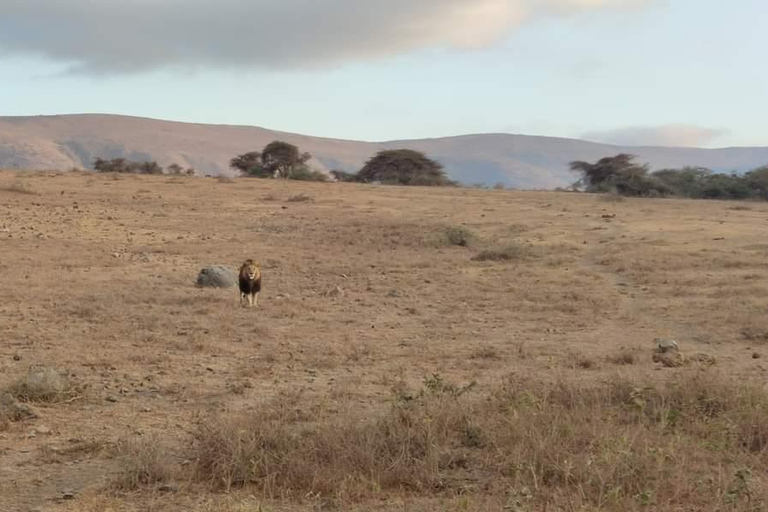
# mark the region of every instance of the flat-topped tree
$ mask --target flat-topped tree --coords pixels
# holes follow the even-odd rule
[[[368,160],[357,176],[358,180],[364,182],[380,182],[384,184],[424,186],[446,186],[456,184],[446,176],[441,164],[429,158],[425,154],[418,151],[407,149],[397,149],[379,151],[375,156]]]

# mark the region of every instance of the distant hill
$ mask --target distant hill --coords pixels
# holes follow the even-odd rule
[[[192,167],[205,174],[232,174],[227,165],[230,158],[246,151],[259,150],[274,139],[289,141],[315,156],[312,165],[325,170],[337,169],[355,171],[380,149],[405,148],[423,151],[443,164],[450,175],[461,182],[493,184],[499,182],[518,188],[551,188],[571,184],[576,178],[568,169],[568,162],[575,160],[592,161],[622,152],[635,154],[655,169],[690,165],[707,167],[719,171],[745,171],[768,163],[768,147],[754,147],[717,149],[614,146],[573,139],[504,134],[485,134],[429,139],[393,141],[376,143],[324,138],[274,131],[258,127],[183,123],[125,116],[93,114],[20,117],[0,117],[0,168],[51,169],[90,168],[95,157],[157,160],[163,166],[176,162],[184,167]]]

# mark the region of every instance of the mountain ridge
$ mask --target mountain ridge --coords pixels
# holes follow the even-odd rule
[[[382,149],[406,148],[418,150],[441,162],[450,176],[464,183],[503,184],[518,188],[553,188],[570,184],[576,179],[567,166],[573,160],[592,161],[619,153],[632,153],[655,169],[688,165],[708,167],[717,171],[746,171],[768,163],[768,147],[757,146],[712,148],[697,148],[658,146],[619,146],[572,138],[500,133],[477,133],[418,139],[371,141],[310,136],[249,125],[207,124],[113,114],[83,113],[77,114],[22,116],[0,116],[0,168],[49,169],[89,168],[96,157],[157,160],[163,166],[173,163],[195,168],[203,174],[233,174],[228,167],[229,159],[244,152],[258,150],[273,140],[280,139],[297,145],[313,155],[312,165],[326,171],[333,169],[356,171],[369,158]]]

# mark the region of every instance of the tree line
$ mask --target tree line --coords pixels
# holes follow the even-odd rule
[[[448,186],[457,184],[448,178],[441,164],[429,158],[421,152],[406,149],[382,150],[367,161],[356,174],[335,169],[329,172],[336,181],[421,186]],[[263,178],[281,178],[298,180],[325,181],[329,179],[327,174],[313,169],[308,165],[311,155],[305,152],[301,152],[297,146],[283,141],[273,141],[264,147],[262,151],[253,151],[239,155],[231,159],[230,167],[238,172],[241,176]]]
[[[570,169],[580,174],[580,178],[571,189],[600,193],[613,193],[624,196],[639,197],[678,197],[698,199],[751,199],[768,200],[768,165],[760,167],[742,174],[734,173],[718,173],[703,167],[684,167],[680,169],[663,169],[651,172],[648,164],[638,164],[635,160],[635,156],[627,154],[619,154],[615,156],[603,158],[594,163],[575,161],[570,163]]]
[[[571,190],[601,193],[613,193],[624,196],[641,197],[679,197],[699,199],[753,199],[768,200],[768,165],[743,173],[719,173],[703,167],[684,167],[680,169],[663,169],[651,172],[649,165],[636,163],[635,156],[623,153],[593,162],[577,161],[570,162],[570,169],[581,176],[572,186]],[[449,179],[442,165],[418,151],[407,149],[380,150],[366,162],[359,171],[354,173],[337,170],[329,171],[335,181],[420,186],[458,186],[457,182]],[[247,152],[230,159],[230,167],[244,177],[286,179],[312,181],[329,181],[329,175],[309,166],[312,155],[287,142],[277,140],[268,144],[260,151]],[[195,175],[194,169],[172,164],[165,169],[154,161],[135,162],[120,158],[108,160],[97,158],[94,164],[95,171],[146,174]]]
[[[193,168],[184,168],[178,164],[174,163],[165,168],[161,166],[155,161],[131,161],[124,158],[104,159],[100,158],[96,158],[93,165],[94,170],[98,172],[131,173],[136,174],[159,175],[163,174],[185,176],[194,176],[196,173]]]

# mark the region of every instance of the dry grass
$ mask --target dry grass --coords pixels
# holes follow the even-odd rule
[[[43,367],[31,367],[26,375],[11,383],[4,391],[17,400],[23,402],[43,402],[52,403],[65,401],[77,396],[77,391],[66,373],[53,368]]]
[[[589,194],[383,187],[259,180],[218,187],[213,179],[185,178],[183,186],[164,176],[116,176],[1,172],[0,189],[24,177],[39,195],[7,194],[0,206],[0,237],[3,296],[0,308],[0,386],[33,403],[13,402],[36,413],[4,422],[0,451],[0,486],[4,508],[34,511],[68,488],[76,492],[72,510],[271,510],[289,512],[309,509],[446,511],[559,510],[697,510],[756,510],[766,495],[760,395],[766,358],[768,245],[763,239],[766,204],[748,203],[751,210],[729,209],[734,203],[629,199],[614,207]],[[235,268],[248,256],[263,263],[264,287],[259,309],[239,308],[237,290],[196,289],[194,279],[203,265],[224,264]],[[67,368],[70,388],[37,394],[21,383],[30,365]],[[157,450],[71,452],[69,438],[110,447],[117,439],[157,439]],[[677,339],[688,365],[665,369],[651,361],[656,337]],[[469,259],[485,249],[503,249],[513,240],[509,261],[479,263]],[[445,227],[461,227],[473,236],[468,248],[447,242]],[[136,490],[115,492],[112,475],[128,475],[118,487]],[[155,475],[184,490],[169,494]],[[301,195],[316,199],[287,205],[287,198]],[[477,383],[468,392],[447,383]],[[300,466],[301,450],[307,453],[308,467]],[[241,453],[256,455],[241,465]]]
[[[511,243],[499,248],[485,249],[472,258],[476,261],[484,261],[501,262],[521,260],[530,257],[532,251],[528,247],[515,243]]]
[[[688,373],[666,384],[616,377],[602,385],[562,381],[550,384],[532,380],[511,379],[483,400],[433,375],[418,392],[400,388],[388,410],[374,418],[358,417],[355,413],[333,414],[321,411],[309,419],[288,413],[277,404],[254,413],[210,418],[199,423],[191,458],[197,461],[195,481],[226,489],[249,486],[268,499],[324,495],[342,507],[389,491],[407,489],[416,493],[457,492],[482,484],[487,491],[502,495],[510,488],[527,490],[530,505],[577,506],[589,509],[638,510],[650,504],[666,511],[682,505],[701,510],[714,504],[746,511],[768,506],[768,451],[768,427],[763,420],[768,411],[768,396],[763,389],[717,375]]]
[[[39,195],[39,192],[32,189],[29,186],[25,181],[17,180],[11,184],[4,186],[0,186],[0,191],[18,194],[31,195]]]
[[[314,202],[314,197],[306,194],[297,194],[288,197],[287,202]]]
[[[170,453],[163,447],[162,440],[154,437],[124,441],[117,446],[117,455],[119,463],[119,471],[116,477],[112,480],[111,485],[116,491],[133,491],[148,487],[153,487],[170,482],[173,477],[173,464]]]
[[[443,233],[445,243],[450,246],[456,246],[465,247],[469,246],[476,241],[476,235],[466,228],[462,226],[451,226],[444,228]]]

